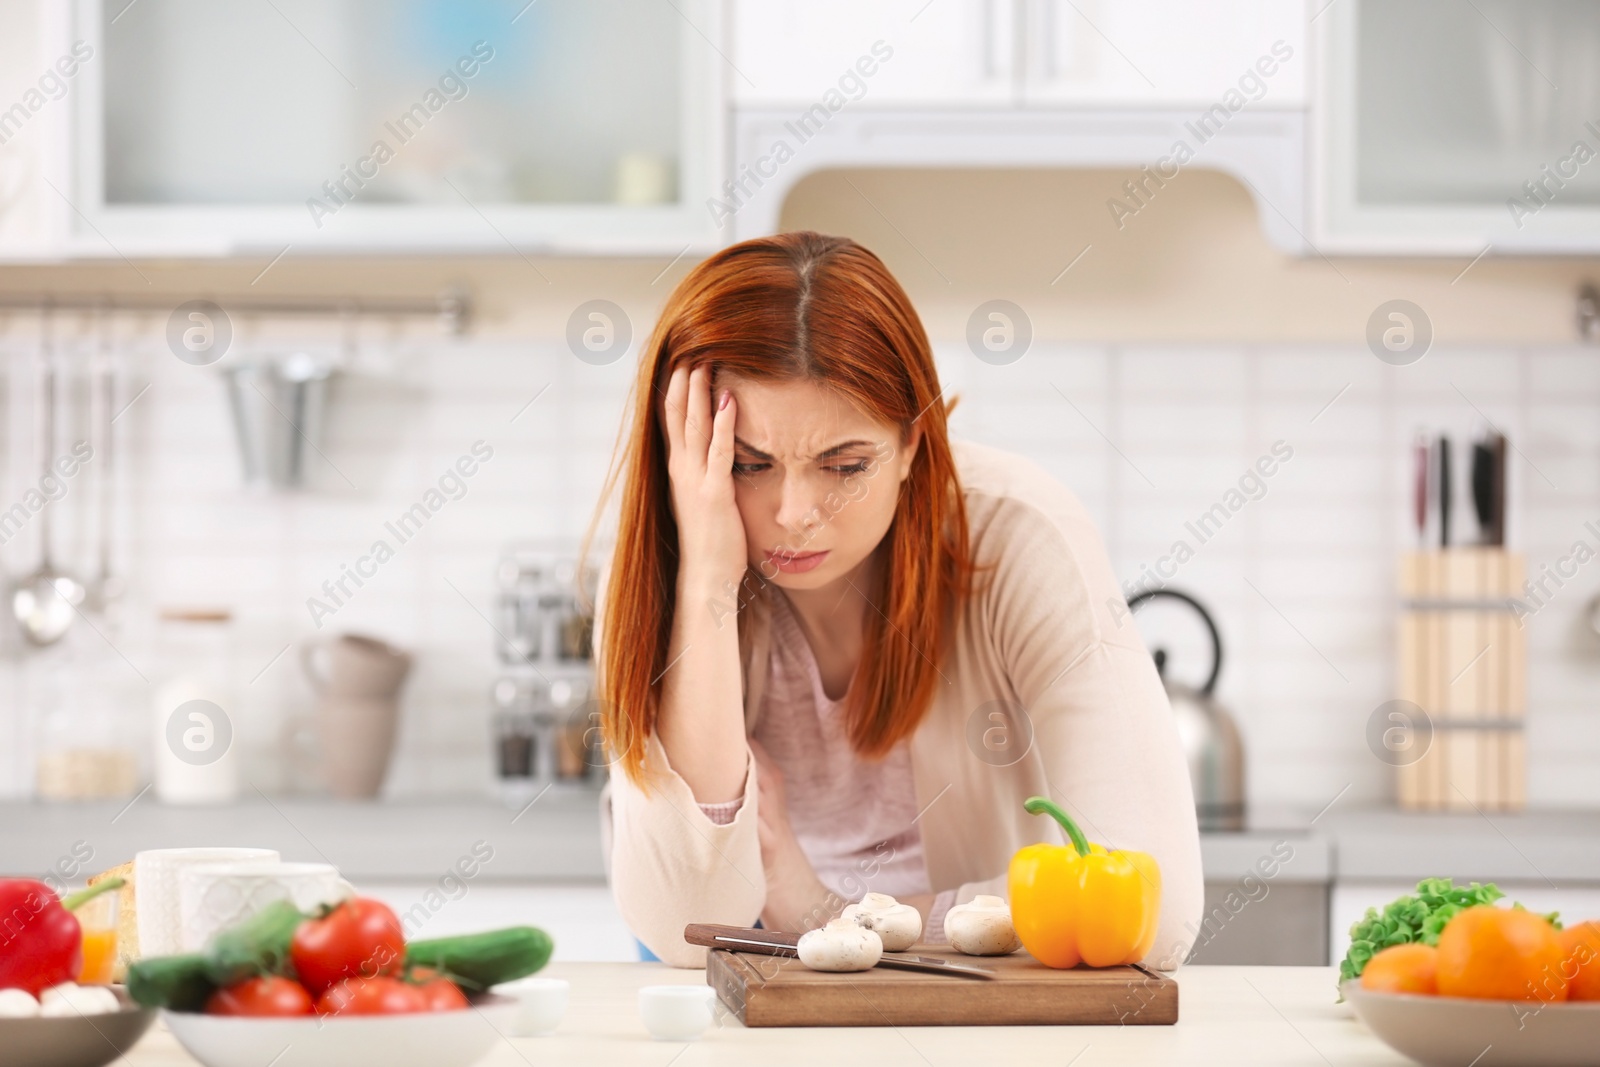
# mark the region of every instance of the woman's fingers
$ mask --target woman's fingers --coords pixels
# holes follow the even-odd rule
[[[713,427],[707,467],[708,473],[730,478],[734,456],[734,430],[736,418],[736,407],[731,392],[724,390],[722,396],[717,400],[713,418]]]
[[[690,371],[687,391],[684,441],[688,454],[702,459],[696,466],[703,469],[710,446],[711,415],[710,392],[710,371],[708,365],[703,364]]]
[[[669,459],[678,457],[682,454],[684,446],[684,432],[685,406],[688,393],[689,373],[685,367],[679,366],[670,374],[664,405],[664,419],[669,447]]]

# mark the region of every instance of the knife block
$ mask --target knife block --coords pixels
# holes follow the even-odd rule
[[[1398,629],[1399,696],[1423,708],[1432,730],[1428,745],[1421,757],[1397,766],[1399,805],[1409,810],[1518,811],[1526,805],[1525,715],[1526,711],[1525,637],[1514,610],[1524,579],[1525,557],[1497,547],[1464,547],[1404,554],[1399,566],[1400,622]]]

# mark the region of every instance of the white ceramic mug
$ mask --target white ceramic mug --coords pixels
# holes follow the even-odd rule
[[[709,1026],[712,1020],[712,1007],[716,997],[715,991],[709,985],[648,985],[639,990],[639,1010],[646,1029],[655,1039],[671,1041],[691,1041],[697,1039]]]
[[[273,849],[214,847],[210,848],[181,848],[149,850],[137,853],[134,858],[136,915],[141,957],[177,954],[182,950],[182,931],[179,875],[187,867],[224,862],[278,862],[280,854]]]
[[[188,867],[179,874],[180,927],[181,952],[201,952],[214,934],[256,914],[268,904],[285,899],[307,913],[324,903],[333,903],[355,895],[354,888],[340,876],[334,865],[323,863],[245,861],[241,863],[207,863]]]

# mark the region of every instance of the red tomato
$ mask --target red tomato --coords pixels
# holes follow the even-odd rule
[[[403,965],[405,953],[404,935],[401,923],[390,908],[376,900],[354,898],[341,902],[326,917],[303,921],[293,935],[290,956],[300,980],[315,997],[337,982],[347,978],[374,977],[394,973]]]
[[[317,1001],[316,1010],[319,1015],[374,1015],[415,1013],[429,1011],[427,999],[420,988],[392,977],[378,977],[345,979],[328,988]]]
[[[466,1009],[471,1005],[461,990],[454,982],[442,977],[435,977],[416,986],[425,999],[425,1010],[434,1012]]]
[[[262,976],[248,979],[216,991],[207,999],[204,1010],[207,1014],[234,1016],[291,1016],[312,1014],[314,1010],[312,999],[306,990],[297,982],[280,976]]]

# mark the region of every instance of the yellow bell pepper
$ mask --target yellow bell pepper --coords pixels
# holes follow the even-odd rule
[[[1032,814],[1049,813],[1062,827],[1072,843],[1065,846],[1034,843],[1017,851],[1009,864],[1008,881],[1013,925],[1025,948],[1042,963],[1053,968],[1069,968],[1083,963],[1095,968],[1140,962],[1149,952],[1155,939],[1160,908],[1161,882],[1159,867],[1151,855],[1091,844],[1067,813],[1047,797],[1029,797],[1023,807]]]

